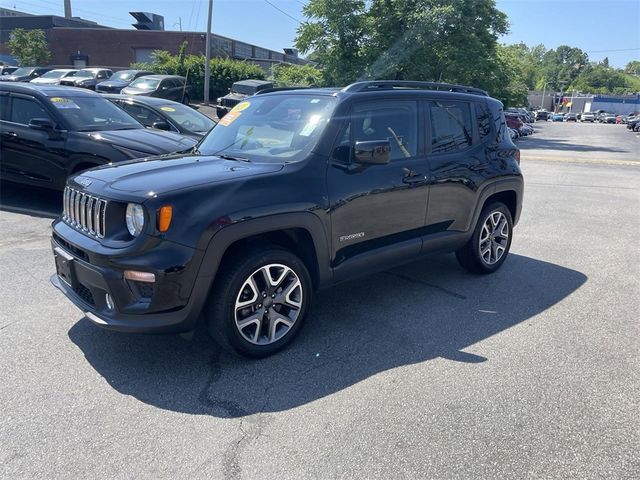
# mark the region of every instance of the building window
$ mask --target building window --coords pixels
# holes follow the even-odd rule
[[[252,46],[250,45],[238,42],[235,42],[235,45],[234,54],[236,57],[245,58],[252,58]]]
[[[265,49],[257,47],[255,49],[255,58],[262,59],[269,59],[269,51]]]
[[[158,48],[134,48],[135,62],[138,63],[142,62],[146,63],[150,63],[153,61],[152,54]]]
[[[271,52],[271,57],[273,60],[280,61],[284,61],[284,54],[273,52]]]
[[[232,43],[231,40],[221,38],[213,37],[211,41],[212,43],[212,52],[214,56],[231,56],[231,48]]]

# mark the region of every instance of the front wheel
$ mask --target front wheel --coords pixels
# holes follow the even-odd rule
[[[263,249],[250,251],[226,263],[214,285],[206,313],[210,334],[217,343],[227,350],[245,356],[257,358],[274,354],[290,343],[298,332],[306,316],[312,295],[312,285],[308,271],[303,262],[289,251],[274,246]]]
[[[512,238],[513,222],[509,209],[502,202],[493,202],[483,209],[473,234],[468,243],[456,252],[456,256],[461,266],[473,273],[485,274],[492,273],[499,269],[509,253]]]

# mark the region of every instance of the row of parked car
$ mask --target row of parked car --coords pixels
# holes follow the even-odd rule
[[[539,110],[535,112],[536,119],[540,121],[567,122],[576,122],[603,123],[616,124],[627,123],[629,117],[634,115],[634,112],[627,115],[619,115],[603,111],[589,112],[549,112],[545,110]]]
[[[531,135],[534,133],[534,129],[531,123],[535,122],[535,116],[529,111],[523,108],[510,108],[505,111],[505,117],[507,125],[509,129],[512,140],[516,140],[519,138]]]

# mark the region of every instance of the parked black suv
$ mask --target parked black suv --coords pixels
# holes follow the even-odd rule
[[[124,331],[182,331],[192,329],[203,312],[213,338],[228,349],[255,358],[275,353],[293,339],[307,314],[314,290],[437,252],[455,252],[463,267],[475,273],[493,273],[505,262],[522,205],[523,180],[519,165],[519,152],[510,139],[500,102],[471,87],[419,82],[375,81],[356,83],[342,89],[289,90],[258,95],[236,106],[189,154],[155,157],[92,169],[70,179],[65,190],[63,215],[53,223],[52,243],[57,271],[51,281],[94,322],[106,328]]]
[[[228,112],[238,104],[250,96],[254,95],[259,92],[273,87],[273,83],[268,81],[250,79],[234,82],[228,94],[217,99],[216,115],[220,119],[225,116]]]

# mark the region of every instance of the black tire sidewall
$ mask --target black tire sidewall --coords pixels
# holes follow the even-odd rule
[[[234,352],[244,356],[258,358],[271,355],[285,348],[296,336],[305,320],[312,298],[312,282],[307,269],[304,264],[297,256],[286,250],[278,248],[271,248],[259,252],[255,251],[238,261],[234,262],[227,266],[225,274],[217,291],[213,291],[212,295],[215,299],[213,307],[210,311],[211,317],[209,322],[211,336],[226,349],[230,347]],[[294,324],[284,337],[269,345],[256,345],[246,340],[235,325],[235,301],[240,289],[249,276],[261,267],[272,263],[276,263],[285,265],[294,271],[302,283],[303,295],[302,308]]]

